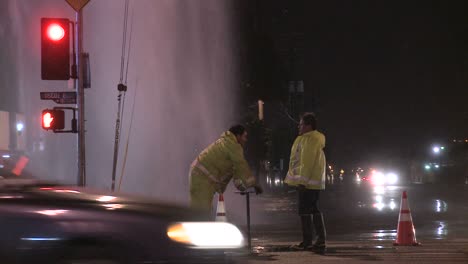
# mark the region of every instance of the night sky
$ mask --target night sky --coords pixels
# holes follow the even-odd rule
[[[442,142],[457,138],[468,138],[468,1],[256,1],[256,11],[264,25],[264,33],[274,43],[278,43],[278,32],[298,32],[303,35],[298,42],[290,45],[299,47],[296,78],[304,80],[307,97],[305,108],[315,95],[318,105],[316,109],[320,122],[320,129],[326,133],[330,156],[335,162],[347,165],[363,162],[372,162],[393,157],[408,157],[433,142]]]

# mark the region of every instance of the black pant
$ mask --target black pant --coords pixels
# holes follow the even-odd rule
[[[299,215],[309,215],[314,214],[321,213],[318,207],[318,205],[320,190],[303,189],[299,189],[298,192],[298,211]]]
[[[313,229],[315,229],[315,233],[317,236],[317,240],[313,247],[324,248],[325,246],[326,234],[324,221],[322,214],[319,209],[318,205],[320,190],[316,190],[304,189],[302,188],[298,190],[298,212],[301,218],[303,240],[302,244],[305,248],[312,243],[313,238],[314,234]]]

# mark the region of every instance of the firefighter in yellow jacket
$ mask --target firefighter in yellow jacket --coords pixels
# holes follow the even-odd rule
[[[321,252],[325,252],[325,244],[326,234],[323,216],[318,207],[318,204],[320,191],[325,189],[326,162],[324,153],[325,141],[325,136],[316,129],[316,119],[314,113],[305,113],[301,118],[299,125],[299,136],[296,138],[291,150],[289,169],[285,181],[288,185],[297,187],[298,195],[298,212],[301,218],[303,241],[294,247],[300,249],[313,249]],[[312,222],[318,239],[312,245],[313,237]]]
[[[240,125],[235,125],[221,135],[221,137],[201,152],[191,165],[190,172],[190,199],[191,207],[203,210],[208,213],[211,209],[213,196],[216,192],[222,194],[232,178],[237,189],[244,190],[250,187],[254,187],[257,194],[262,192],[261,186],[257,185],[254,177],[244,156],[243,147],[247,141],[247,132],[244,126]]]

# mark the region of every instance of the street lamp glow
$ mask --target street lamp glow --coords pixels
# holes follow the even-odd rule
[[[425,165],[425,169],[428,170],[432,167],[429,165]]]
[[[24,126],[22,123],[17,123],[16,127],[18,132],[21,132],[23,130]]]
[[[433,152],[437,154],[440,153],[440,147],[436,147],[438,146],[434,147],[433,148]]]

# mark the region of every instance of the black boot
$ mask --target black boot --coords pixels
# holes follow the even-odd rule
[[[317,233],[317,239],[313,246],[314,250],[315,250],[319,253],[324,253],[326,248],[326,231],[323,217],[322,213],[317,213],[313,215],[313,219],[316,235]]]
[[[300,244],[296,245],[293,246],[293,249],[300,250],[304,250],[311,249],[312,247],[313,230],[312,229],[312,220],[310,215],[301,215],[301,220],[302,230],[303,240]]]

